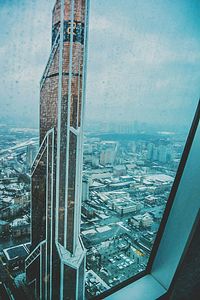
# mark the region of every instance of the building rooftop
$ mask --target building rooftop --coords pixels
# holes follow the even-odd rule
[[[18,257],[26,258],[24,257],[28,256],[29,252],[27,248],[24,244],[22,244],[20,245],[4,249],[3,250],[4,255],[6,256],[7,260],[9,260],[9,261],[17,258]]]
[[[159,181],[163,183],[166,182],[170,182],[174,181],[174,178],[168,175],[164,174],[152,174],[154,175],[149,175],[145,176],[146,179],[150,181]]]

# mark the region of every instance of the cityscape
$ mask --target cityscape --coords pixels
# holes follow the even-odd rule
[[[0,300],[90,300],[101,299],[142,274],[146,270],[181,159],[196,102],[199,68],[195,63],[199,55],[198,34],[191,38],[195,25],[188,26],[192,18],[182,18],[181,4],[177,2],[173,7],[168,3],[162,4],[128,0],[125,6],[123,1],[110,1],[70,0],[34,1],[30,4],[23,3],[18,23],[24,22],[27,27],[26,35],[19,25],[16,47],[19,59],[3,62],[3,71],[8,77],[3,79],[2,114],[0,124]],[[33,35],[29,20],[33,11],[38,13]],[[8,4],[0,4],[9,16]],[[10,24],[4,19],[2,25],[9,28]],[[20,42],[24,33],[26,37],[24,45]],[[183,36],[177,37],[180,27]],[[16,3],[12,2],[17,14]],[[52,6],[52,12],[45,12]],[[190,45],[189,54],[186,45]],[[39,83],[38,74],[42,77]]]
[[[176,172],[184,146],[185,135],[171,132],[152,132],[152,134],[137,131],[130,133],[130,128],[124,125],[123,133],[118,133],[109,131],[95,132],[86,131],[84,135],[84,151],[82,193],[81,224],[81,236],[87,251],[86,262],[86,279],[85,286],[87,299],[91,299],[96,296],[144,270],[146,266]],[[25,286],[25,259],[30,251],[30,169],[38,150],[38,134],[36,130],[30,129],[11,128],[1,125],[1,145],[0,162],[1,166],[0,183],[0,220],[1,270],[1,282],[5,282],[7,289],[14,290],[15,285],[24,290]],[[4,273],[12,279],[12,284],[9,278],[2,278]]]

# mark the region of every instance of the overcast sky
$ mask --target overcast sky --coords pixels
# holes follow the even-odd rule
[[[200,93],[200,1],[174,0],[91,0],[90,19],[89,48],[86,113],[89,119],[94,120],[129,122],[136,120],[143,122],[162,124],[176,126],[190,124]],[[14,121],[20,125],[38,126],[39,106],[39,82],[50,52],[51,30],[51,16],[54,0],[0,0],[0,69],[1,73],[0,90],[0,123]]]

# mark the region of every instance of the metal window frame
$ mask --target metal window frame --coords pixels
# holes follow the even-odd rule
[[[165,255],[173,257],[173,253],[166,254],[164,248],[164,239],[167,238],[169,242],[176,238],[176,232],[171,228],[170,219],[174,210],[177,215],[177,195],[180,189],[184,190],[184,186],[181,187],[182,181],[185,181],[184,170],[186,174],[188,170],[187,163],[190,163],[192,154],[192,149],[196,141],[200,143],[200,128],[199,124],[200,114],[200,100],[199,100],[194,118],[189,132],[178,168],[164,212],[156,237],[149,259],[146,269],[143,271],[114,287],[91,299],[96,300],[104,299],[111,300],[118,300],[122,299],[131,300],[155,300],[166,294],[170,291],[181,262],[183,259],[184,255],[188,248],[194,233],[197,222],[199,217],[200,201],[196,208],[194,206],[192,219],[190,221],[191,224],[187,238],[185,236],[184,246],[178,253],[177,264],[173,267],[175,268],[168,273],[170,278],[167,283],[164,279],[164,273],[161,269],[161,263],[162,259],[165,259]],[[186,216],[179,211],[181,221]],[[172,234],[170,239],[168,234],[166,238],[167,232]],[[200,184],[199,187],[198,185],[200,195]],[[198,164],[198,156],[196,161]],[[184,199],[185,203],[188,200]],[[200,147],[200,144],[196,146]],[[199,163],[199,169],[200,167],[200,161]]]

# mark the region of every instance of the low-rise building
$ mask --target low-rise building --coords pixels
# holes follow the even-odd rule
[[[122,217],[125,214],[133,212],[136,212],[137,208],[137,205],[135,204],[118,204],[120,205],[115,205],[115,209]]]
[[[88,218],[94,218],[95,216],[95,210],[91,207],[88,205],[84,203],[82,206],[82,213]]]
[[[25,243],[27,244],[23,244],[8,248],[4,249],[3,250],[5,261],[7,265],[10,269],[19,268],[24,268],[24,265],[26,257],[29,255],[30,249],[29,251],[30,243]]]
[[[3,221],[5,220],[0,220],[0,236],[5,236],[9,233],[10,225],[9,227],[9,222]]]
[[[23,236],[28,236],[30,233],[30,225],[26,220],[22,219],[16,219],[12,224],[12,235],[15,239],[16,238]]]
[[[26,207],[30,202],[30,196],[27,192],[25,195],[20,195],[15,197],[14,200],[14,204],[18,205],[22,207]]]
[[[157,199],[157,198],[151,195],[149,195],[145,197],[145,202],[149,204],[155,204]]]
[[[113,175],[118,177],[121,176],[125,176],[127,173],[127,169],[125,165],[117,165],[113,167]]]
[[[89,199],[89,180],[87,176],[83,176],[82,183],[82,200],[83,202]]]
[[[145,213],[142,218],[141,223],[143,227],[149,227],[153,224],[153,220],[151,216],[147,213]]]

